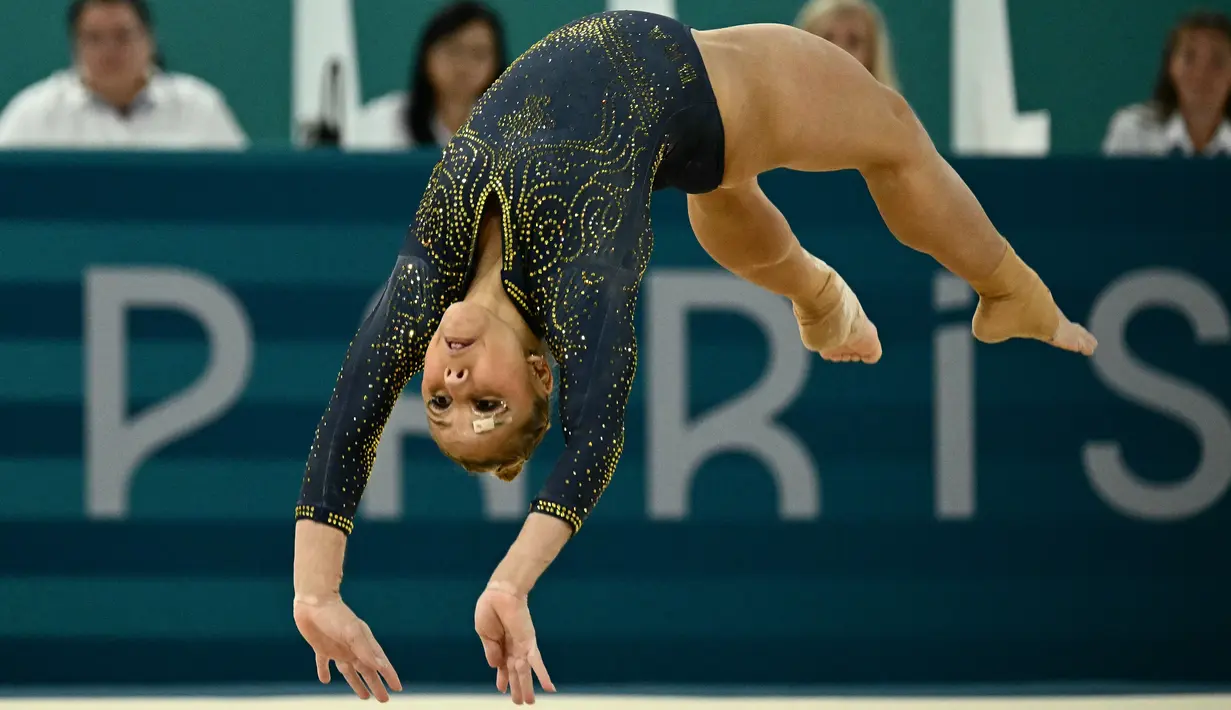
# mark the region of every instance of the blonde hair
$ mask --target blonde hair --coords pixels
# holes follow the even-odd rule
[[[896,91],[901,91],[895,69],[889,32],[883,13],[871,0],[811,0],[799,11],[794,23],[797,28],[808,31],[818,23],[827,20],[839,12],[855,10],[863,12],[870,20],[873,26],[873,47],[871,72],[878,81]]]

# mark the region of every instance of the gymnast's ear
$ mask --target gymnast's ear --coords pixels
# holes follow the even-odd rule
[[[554,377],[551,366],[542,355],[534,354],[527,356],[527,360],[533,374],[543,386],[547,395],[552,393],[554,385]]]

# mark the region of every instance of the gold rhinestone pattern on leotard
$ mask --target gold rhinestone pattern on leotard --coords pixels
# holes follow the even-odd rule
[[[471,117],[444,149],[419,206],[411,235],[427,258],[402,255],[372,319],[384,327],[366,327],[353,342],[325,417],[319,426],[305,478],[305,500],[312,476],[343,476],[333,484],[347,491],[335,513],[321,513],[322,506],[301,506],[296,515],[330,523],[348,532],[386,421],[402,387],[421,368],[425,351],[446,307],[464,295],[481,216],[489,198],[497,199],[505,216],[503,242],[506,290],[541,334],[560,366],[559,411],[568,448],[532,509],[561,518],[578,530],[611,480],[624,443],[624,413],[636,368],[637,348],[633,325],[638,289],[653,247],[648,215],[651,186],[663,153],[659,125],[689,66],[677,43],[659,28],[635,28],[653,47],[633,47],[628,24],[648,17],[604,14],[581,20],[548,35],[519,58],[477,103]],[[558,84],[551,65],[571,59],[606,63],[601,80]],[[649,72],[643,54],[656,50],[670,59],[671,72]],[[330,520],[329,514],[341,514],[345,526]]]

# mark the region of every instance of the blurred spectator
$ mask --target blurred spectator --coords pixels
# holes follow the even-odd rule
[[[73,46],[74,67],[58,72],[18,93],[0,115],[0,147],[81,149],[142,148],[169,149],[241,149],[248,141],[219,91],[196,77],[164,72],[160,67],[147,0],[75,0],[68,9],[68,29]]]
[[[474,103],[503,71],[506,65],[505,38],[502,24],[495,13],[479,2],[460,2],[447,5],[430,20],[421,39],[411,71],[408,92],[392,92],[371,102],[360,112],[349,147],[368,149],[401,149],[445,144],[467,119]]]
[[[891,40],[885,19],[878,6],[869,0],[811,0],[800,11],[795,21],[795,26],[827,40],[844,49],[858,60],[883,84],[896,90],[900,88],[894,65]]]
[[[1151,101],[1123,108],[1112,117],[1102,150],[1107,156],[1223,155],[1231,155],[1231,20],[1219,13],[1196,12],[1185,17],[1172,29],[1166,43]]]

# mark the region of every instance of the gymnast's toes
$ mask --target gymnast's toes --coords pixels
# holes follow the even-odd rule
[[[882,348],[876,327],[865,317],[861,317],[860,321],[856,323],[847,339],[839,346],[821,349],[819,353],[824,360],[836,362],[862,362],[866,364],[873,364],[879,361],[882,355]]]

